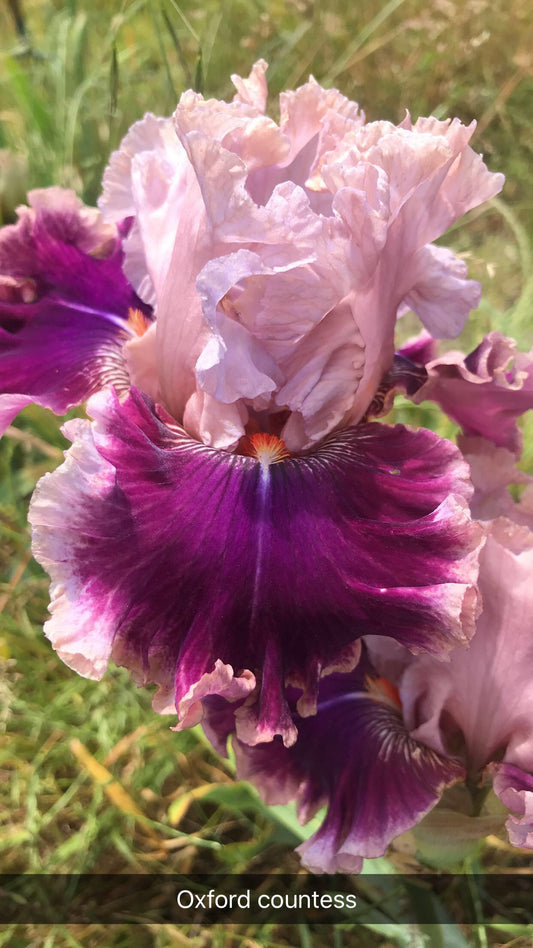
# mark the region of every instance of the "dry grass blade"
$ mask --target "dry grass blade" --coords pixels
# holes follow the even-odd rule
[[[69,742],[70,749],[80,763],[88,773],[93,781],[102,786],[105,793],[109,800],[125,814],[133,816],[141,822],[143,829],[155,845],[160,849],[161,841],[159,837],[147,823],[145,815],[122,785],[116,780],[108,769],[98,762],[82,743],[76,737]]]
[[[22,578],[29,562],[31,559],[31,552],[27,552],[17,566],[11,579],[8,584],[8,590],[4,593],[0,595],[0,615],[4,609]]]

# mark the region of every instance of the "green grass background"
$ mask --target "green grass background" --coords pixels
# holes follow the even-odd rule
[[[8,223],[28,188],[56,184],[73,187],[89,204],[97,200],[103,167],[131,123],[147,110],[170,115],[182,90],[193,86],[208,96],[231,97],[230,72],[246,75],[257,57],[268,59],[272,114],[279,90],[303,83],[311,72],[325,86],[335,85],[364,108],[368,119],[401,120],[404,113],[479,120],[473,144],[492,169],[508,176],[503,195],[456,226],[445,238],[468,262],[470,275],[483,283],[483,301],[459,343],[468,349],[493,327],[515,336],[523,348],[532,344],[531,209],[533,16],[529,0],[364,0],[360,2],[292,0],[207,0],[203,3],[155,0],[109,3],[98,0],[5,0],[0,9],[0,222]],[[84,681],[60,663],[41,632],[48,601],[48,581],[30,556],[26,507],[37,479],[60,463],[66,443],[52,414],[31,407],[23,412],[0,444],[0,872],[23,872],[299,872],[299,862],[292,849],[309,831],[298,828],[292,808],[265,809],[252,789],[233,782],[231,761],[222,761],[212,752],[199,730],[178,735],[169,730],[170,720],[152,714],[149,692],[137,690],[122,670],[111,669],[101,683]],[[461,885],[435,901],[435,925],[417,925],[414,905],[410,925],[390,923],[405,921],[397,888],[362,892],[366,912],[359,927],[218,926],[211,929],[162,926],[73,926],[0,928],[0,946],[202,946],[349,945],[524,946],[532,943],[527,921],[499,904],[475,925],[452,924],[469,887]],[[512,873],[529,871],[529,859],[493,837],[457,870]],[[452,435],[454,430],[432,408],[402,405],[396,417]],[[419,858],[395,853],[378,867],[388,871],[422,868]],[[524,466],[532,468],[531,424],[525,432]],[[23,13],[23,28],[15,29],[16,12]]]

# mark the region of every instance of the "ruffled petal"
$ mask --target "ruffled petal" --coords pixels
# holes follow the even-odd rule
[[[233,78],[238,91],[232,102],[215,101],[188,90],[181,98],[172,121],[147,116],[129,132],[105,174],[102,207],[110,219],[132,219],[126,243],[125,271],[138,293],[157,307],[158,322],[156,356],[159,381],[149,389],[177,421],[210,446],[235,450],[238,438],[256,422],[258,413],[290,412],[284,433],[292,450],[305,451],[337,428],[363,420],[394,357],[394,324],[401,305],[413,306],[432,333],[447,337],[457,334],[479,295],[478,285],[466,279],[465,266],[446,249],[427,246],[465,211],[498,191],[502,176],[491,175],[468,145],[474,126],[429,120],[366,124],[357,106],[334,89],[325,90],[312,78],[298,90],[281,94],[279,125],[265,115],[266,63],[258,62],[247,79]]]
[[[249,76],[245,79],[233,73],[231,79],[237,90],[234,98],[251,106],[259,112],[265,112],[268,92],[266,80],[266,73],[268,66],[265,60],[260,59],[253,66]]]
[[[504,517],[528,527],[533,532],[533,475],[529,475],[516,467],[516,456],[505,448],[496,448],[493,442],[481,437],[460,436],[458,442],[461,450],[470,467],[474,492],[470,504],[472,514],[475,519],[488,521],[500,517]],[[519,502],[515,501],[510,490],[511,485],[521,485],[525,487]]]
[[[420,138],[422,152],[431,141],[445,141],[451,160],[446,160],[442,170],[438,172],[434,179],[424,183],[414,196],[419,213],[419,227],[424,236],[424,243],[432,241],[446,230],[457,219],[473,208],[492,198],[502,189],[505,179],[503,174],[489,172],[480,155],[473,151],[468,143],[475,131],[476,123],[465,126],[457,119],[440,121],[432,117],[419,117],[413,125],[408,114],[401,126]],[[397,165],[396,174],[398,178],[402,173]],[[434,187],[438,181],[439,187]]]
[[[311,75],[308,82],[294,91],[286,91],[280,94],[280,126],[290,143],[290,151],[286,161],[292,179],[304,184],[308,178],[315,177],[322,155],[331,149],[331,140],[338,140],[339,134],[345,134],[360,127],[364,121],[364,114],[360,111],[357,103],[348,99],[336,89],[323,89]]]
[[[503,175],[490,173],[479,156],[467,145],[475,129],[475,122],[466,128],[457,119],[440,122],[434,119],[420,119],[413,125],[408,116],[398,127],[386,122],[373,122],[346,133],[324,157],[321,172],[325,182],[336,190],[343,185],[352,187],[353,168],[365,164],[373,165],[384,174],[388,185],[391,221],[389,239],[398,253],[412,254],[444,233],[450,225],[467,211],[497,194],[504,184]],[[401,268],[397,271],[400,282],[404,275]]]
[[[125,258],[124,271],[139,296],[152,306],[156,305],[158,288],[167,275],[178,230],[185,248],[187,236],[183,228],[189,215],[193,217],[198,213],[199,196],[196,181],[185,152],[176,134],[171,118],[160,118],[148,113],[143,119],[133,125],[123,140],[119,149],[113,153],[103,177],[103,192],[98,204],[106,220],[118,223],[125,219],[131,219],[131,227],[124,245]]]
[[[52,188],[29,193],[30,207],[19,209],[19,222],[4,228],[0,234],[0,426],[3,431],[24,404],[36,402],[61,414],[74,405],[81,403],[102,386],[112,382],[120,390],[128,387],[128,375],[122,352],[123,344],[136,333],[128,321],[130,310],[142,305],[122,274],[122,252],[115,226],[105,225],[98,211],[87,207],[71,192]]]
[[[218,658],[248,683],[251,672],[262,685],[253,710],[241,724],[249,740],[268,740],[278,732],[290,743],[296,737],[283,692],[287,681],[302,689],[301,706],[311,713],[320,675],[356,662],[355,639],[368,632],[392,635],[412,649],[443,655],[455,644],[466,642],[473,628],[479,532],[469,519],[465,498],[470,492],[467,470],[454,446],[431,433],[375,424],[360,426],[336,435],[312,454],[273,462],[209,449],[154,413],[150,400],[133,391],[122,405],[111,393],[93,399],[89,407],[97,421],[66,428],[74,442],[67,463],[39,483],[32,506],[35,556],[52,575],[52,616],[46,631],[63,658],[84,675],[100,677],[109,658],[128,666],[139,681],[156,681],[166,695],[173,691],[180,716],[185,715],[201,677],[211,674]]]
[[[479,346],[467,356],[459,352],[449,352],[426,365],[429,380],[416,394],[413,400],[418,404],[427,399],[436,402],[463,430],[466,435],[478,435],[519,455],[521,451],[521,437],[515,420],[527,410],[533,408],[533,350],[528,354],[517,351],[515,342],[495,330],[487,335]]]
[[[316,716],[303,718],[295,717],[299,734],[295,746],[287,748],[277,739],[269,744],[251,747],[238,740],[234,742],[238,778],[252,781],[267,804],[284,803],[291,799],[297,799],[300,820],[305,823],[325,804],[328,808],[323,823],[317,832],[298,848],[304,865],[315,872],[360,872],[363,859],[381,856],[393,838],[415,825],[437,802],[444,788],[464,775],[463,769],[457,761],[443,758],[427,747],[411,738],[403,720],[401,710],[388,683],[378,677],[367,659],[363,659],[351,674],[329,676],[321,682]],[[219,708],[207,708],[207,720],[209,729],[216,732],[222,723]]]
[[[316,443],[340,423],[349,421],[356,391],[364,370],[365,358],[364,345],[354,326],[352,307],[347,300],[338,301],[346,286],[324,267],[327,251],[324,246],[324,257],[309,263],[290,263],[284,266],[266,266],[259,255],[245,250],[216,259],[205,266],[197,281],[205,318],[211,330],[211,336],[196,363],[196,376],[201,389],[218,401],[219,428],[225,433],[230,412],[238,401],[244,409],[244,424],[250,411],[289,410],[292,416],[282,434],[290,450],[301,450]],[[213,427],[208,442],[217,447],[223,446],[219,430]],[[291,321],[286,320],[287,306],[291,311]],[[244,432],[243,425],[232,447]],[[329,263],[333,256],[329,247]]]
[[[412,284],[403,302],[418,315],[424,326],[434,338],[446,338],[457,336],[462,330],[470,311],[478,307],[481,296],[481,286],[477,281],[467,280],[467,265],[446,247],[427,245],[417,252],[412,260],[409,278]]]
[[[179,421],[197,416],[188,403],[197,404],[200,391],[220,401],[219,417],[212,413],[214,428],[205,434],[206,443],[221,446],[220,434],[228,426],[227,406],[239,402],[245,419],[248,412],[286,406],[285,395],[277,394],[291,369],[291,360],[299,361],[298,344],[340,303],[349,291],[351,278],[348,268],[350,249],[341,228],[313,213],[304,192],[289,183],[277,187],[265,206],[257,206],[246,192],[246,168],[239,158],[195,131],[184,137],[205,203],[201,212],[192,217],[194,234],[188,232],[176,244],[169,277],[161,289],[158,311],[158,344],[162,399],[165,406]],[[338,344],[335,334],[329,342],[322,333],[327,346],[321,356],[326,360]],[[346,415],[347,397],[333,409],[339,422]],[[354,371],[348,393],[351,399],[360,372]],[[175,303],[178,298],[187,316],[181,319]],[[304,435],[297,448],[302,449],[312,440]],[[357,338],[356,326],[352,323],[352,335]],[[200,431],[188,428],[196,438]]]
[[[182,95],[175,115],[175,119],[179,133],[182,139],[192,133],[202,135],[220,143],[224,149],[238,156],[245,164],[249,172],[277,164],[287,158],[288,144],[276,123],[260,109],[238,96],[230,103],[213,99],[205,100],[202,95],[189,90]]]
[[[299,450],[311,447],[343,423],[350,423],[358,389],[365,371],[366,357],[364,342],[361,336],[354,328],[352,307],[349,300],[344,300],[333,308],[318,324],[315,328],[295,343],[292,351],[281,360],[281,368],[284,374],[284,381],[274,399],[280,407],[285,406],[292,412],[282,431],[282,436],[290,450]]]

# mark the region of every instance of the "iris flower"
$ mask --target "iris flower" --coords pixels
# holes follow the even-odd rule
[[[417,833],[428,832],[444,856],[454,858],[462,844],[506,826],[511,844],[533,850],[533,637],[531,633],[533,553],[533,478],[516,468],[517,456],[500,442],[518,443],[517,416],[533,404],[533,390],[528,384],[533,371],[533,349],[529,354],[516,352],[510,341],[492,333],[471,356],[447,356],[441,364],[461,366],[447,377],[434,371],[427,390],[455,406],[458,386],[462,386],[465,426],[471,426],[471,389],[480,400],[483,385],[492,420],[490,439],[477,435],[461,436],[460,443],[475,486],[471,507],[487,537],[480,556],[479,584],[482,606],[469,648],[455,648],[445,663],[428,654],[414,655],[392,638],[364,637],[362,659],[352,672],[328,676],[320,685],[316,716],[296,720],[300,736],[294,747],[285,748],[279,739],[253,748],[236,737],[233,742],[239,778],[254,782],[267,804],[297,802],[301,822],[309,820],[323,805],[328,808],[321,827],[298,848],[304,865],[317,872],[360,871],[363,859],[381,856],[394,838],[417,825],[434,810]],[[236,732],[234,709],[218,697],[206,700],[205,730],[217,749],[225,754],[227,738]],[[524,487],[521,500],[515,501],[507,489],[514,483]],[[502,378],[502,364],[508,367],[510,353],[514,354],[515,369]],[[494,355],[475,372],[475,365],[482,353]],[[501,803],[500,816],[492,791]],[[288,695],[295,709],[296,693]],[[439,829],[448,839],[439,842]]]
[[[186,91],[171,119],[148,115],[131,128],[104,175],[100,215],[58,188],[33,193],[19,220],[0,234],[1,408],[5,424],[32,399],[60,413],[87,398],[90,420],[71,421],[63,429],[72,443],[64,464],[38,484],[31,508],[35,555],[52,577],[50,615],[45,630],[61,658],[84,676],[99,678],[111,660],[130,669],[137,683],[156,682],[155,709],[179,714],[179,728],[199,722],[204,698],[212,694],[235,702],[239,738],[253,745],[280,736],[288,747],[297,739],[297,721],[315,713],[320,678],[357,668],[363,635],[392,636],[407,649],[440,657],[469,641],[475,626],[480,529],[471,519],[469,468],[455,446],[432,433],[369,420],[395,375],[394,334],[397,313],[413,308],[432,337],[453,338],[479,299],[479,287],[451,251],[432,243],[461,215],[500,191],[503,176],[491,174],[468,143],[475,126],[429,118],[367,123],[355,103],[313,81],[280,96],[280,124],[266,116],[266,63],[258,62],[247,79],[234,77],[237,94],[229,104]],[[411,366],[404,385],[420,386],[426,373]]]

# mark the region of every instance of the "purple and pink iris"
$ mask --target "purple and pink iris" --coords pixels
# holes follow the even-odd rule
[[[517,417],[533,406],[533,354],[517,353],[513,341],[492,332],[474,352],[438,354],[435,340],[457,337],[481,293],[460,259],[435,242],[459,216],[495,195],[504,183],[468,145],[475,127],[432,118],[368,123],[356,104],[312,81],[280,96],[279,125],[266,115],[266,64],[260,61],[247,79],[233,77],[237,92],[230,104],[186,91],[171,119],[148,115],[132,127],[105,172],[99,212],[60,188],[32,191],[17,223],[0,231],[0,422],[3,430],[32,401],[61,414],[87,400],[88,419],[69,421],[63,430],[72,443],[64,464],[38,483],[31,506],[34,554],[52,578],[47,634],[62,660],[85,677],[101,678],[110,660],[127,667],[138,684],[156,683],[155,710],[178,715],[178,729],[201,722],[220,751],[232,734],[239,775],[254,782],[269,803],[296,799],[303,821],[327,804],[323,825],[300,849],[305,865],[320,871],[355,871],[436,806],[446,788],[461,781],[478,793],[489,778],[507,808],[509,837],[518,846],[533,846],[533,639],[531,633],[533,549],[533,485],[515,466],[521,449]],[[459,447],[429,431],[378,421],[400,389],[416,402],[432,399],[464,430]],[[395,322],[407,308],[418,314],[425,331],[395,355]],[[512,482],[525,486],[520,503],[507,490]]]

